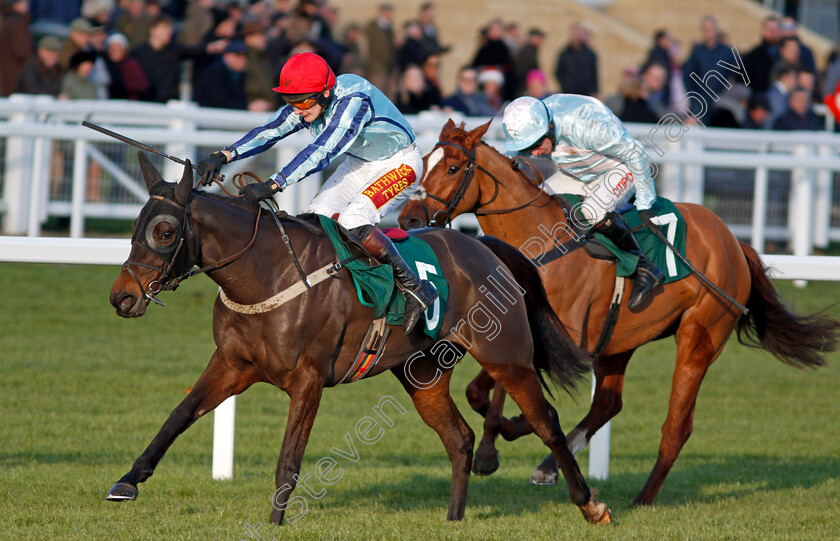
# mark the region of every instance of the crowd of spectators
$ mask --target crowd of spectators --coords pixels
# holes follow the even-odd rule
[[[545,34],[539,27],[524,31],[515,23],[492,18],[479,32],[472,61],[458,70],[454,94],[444,94],[440,79],[441,65],[452,48],[438,35],[435,5],[427,1],[401,29],[396,27],[397,4],[380,4],[366,24],[341,25],[339,10],[327,0],[0,0],[0,96],[16,93],[47,94],[64,99],[118,99],[163,102],[185,96],[203,106],[268,112],[281,105],[272,89],[284,61],[292,54],[309,51],[322,55],[337,73],[362,74],[390,97],[404,113],[413,114],[428,110],[457,111],[469,116],[497,115],[508,101],[522,94],[542,98],[559,91],[600,97],[624,122],[656,122],[669,112],[703,125],[765,129],[819,129],[812,103],[836,91],[840,82],[840,56],[830,58],[825,73],[818,73],[813,52],[798,39],[795,19],[770,17],[763,20],[757,45],[742,56],[750,84],[731,72],[708,79],[706,89],[719,97],[701,114],[692,114],[684,97],[690,91],[700,92],[698,77],[717,69],[721,60],[732,63],[731,47],[712,16],[701,20],[701,35],[685,62],[680,62],[680,47],[666,29],[656,32],[648,55],[640,65],[623,69],[617,91],[602,95],[599,86],[598,58],[585,25],[571,23],[568,42],[557,53],[553,73],[539,65]]]
[[[630,122],[655,122],[670,113],[682,116],[686,122],[697,122],[714,127],[785,130],[818,130],[823,124],[814,112],[813,105],[836,93],[840,79],[840,59],[833,54],[823,75],[818,72],[813,52],[798,37],[796,22],[793,18],[769,16],[762,20],[757,44],[751,50],[739,52],[747,80],[735,71],[721,68],[722,62],[735,67],[739,62],[733,55],[732,46],[714,18],[709,16],[702,18],[700,26],[700,40],[694,44],[685,62],[679,63],[679,46],[666,30],[657,31],[653,37],[653,44],[646,59],[639,67],[631,66],[622,71],[618,91],[604,99],[621,119]],[[692,107],[692,100],[685,98],[691,91],[706,99],[707,108]]]
[[[0,33],[0,96],[16,93],[49,94],[64,99],[121,99],[163,102],[185,96],[203,106],[268,111],[280,105],[272,89],[285,59],[296,53],[311,51],[322,55],[336,72],[362,74],[394,100],[403,112],[413,114],[428,110],[458,111],[466,115],[485,116],[496,115],[508,101],[523,93],[543,98],[553,91],[546,71],[541,70],[538,58],[546,34],[537,27],[523,33],[517,24],[493,19],[481,30],[472,62],[459,70],[454,94],[443,93],[439,67],[451,48],[439,38],[434,3],[422,3],[414,17],[399,28],[395,27],[396,5],[381,3],[366,24],[339,26],[339,11],[327,0],[54,0],[0,0],[3,12]],[[575,25],[573,38],[560,55],[555,73],[563,88],[576,92],[597,94],[596,55],[589,46],[585,28]],[[191,89],[191,95],[183,96],[184,89]]]

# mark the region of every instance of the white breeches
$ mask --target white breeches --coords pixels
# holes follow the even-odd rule
[[[391,157],[381,160],[367,162],[349,155],[337,168],[310,204],[306,211],[331,217],[338,213],[338,223],[348,230],[365,225],[374,225],[380,222],[382,217],[399,208],[414,192],[423,173],[423,161],[417,145],[413,143]]]

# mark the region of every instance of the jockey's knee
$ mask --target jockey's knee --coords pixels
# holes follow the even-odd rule
[[[380,222],[380,214],[366,198],[362,199],[365,196],[358,196],[352,199],[346,207],[341,211],[337,220],[340,225],[349,230],[367,225],[374,226]]]

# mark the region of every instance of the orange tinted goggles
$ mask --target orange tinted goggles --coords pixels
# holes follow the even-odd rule
[[[287,101],[287,104],[301,111],[307,110],[311,108],[318,103],[317,97],[312,97],[296,102],[291,102]]]

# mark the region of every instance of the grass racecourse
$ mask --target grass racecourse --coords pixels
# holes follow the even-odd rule
[[[300,519],[279,529],[267,525],[273,492],[273,475],[284,429],[289,399],[278,389],[259,383],[238,398],[234,480],[221,482],[210,480],[212,416],[204,417],[176,441],[134,503],[106,503],[105,493],[127,470],[202,371],[214,348],[209,325],[216,286],[204,276],[186,283],[176,292],[163,294],[167,308],[152,305],[143,319],[119,319],[107,301],[117,268],[0,264],[0,412],[2,419],[0,486],[0,539],[43,540],[85,539],[225,540],[278,539],[525,539],[686,539],[840,539],[840,354],[831,354],[827,368],[807,373],[785,366],[764,352],[745,348],[733,339],[705,378],[698,401],[694,431],[653,507],[637,509],[629,506],[654,464],[668,400],[675,348],[671,338],[639,349],[628,368],[623,412],[613,421],[609,480],[590,482],[614,511],[614,526],[590,527],[569,500],[566,487],[534,487],[526,481],[547,450],[534,435],[514,443],[500,442],[501,469],[489,478],[472,477],[465,521],[446,523],[450,478],[450,465],[436,434],[423,424],[396,380],[388,374],[325,392],[300,474],[314,474],[315,463],[336,447],[347,450],[346,433],[355,440],[359,461],[337,458],[344,475],[332,486],[310,479],[311,496],[298,489],[308,508],[291,509]],[[361,444],[352,429],[385,394],[392,396],[407,409],[374,445]],[[840,299],[839,283],[813,283],[801,290],[780,282],[788,301],[799,311],[816,311]],[[452,395],[476,433],[482,428],[480,418],[468,408],[462,390],[478,369],[471,359],[455,367]],[[555,401],[564,429],[570,430],[587,409],[589,387],[584,385],[576,403],[565,394]],[[583,472],[587,471],[588,451],[577,456]],[[247,529],[262,524],[257,537]],[[840,306],[829,311],[840,318]]]

